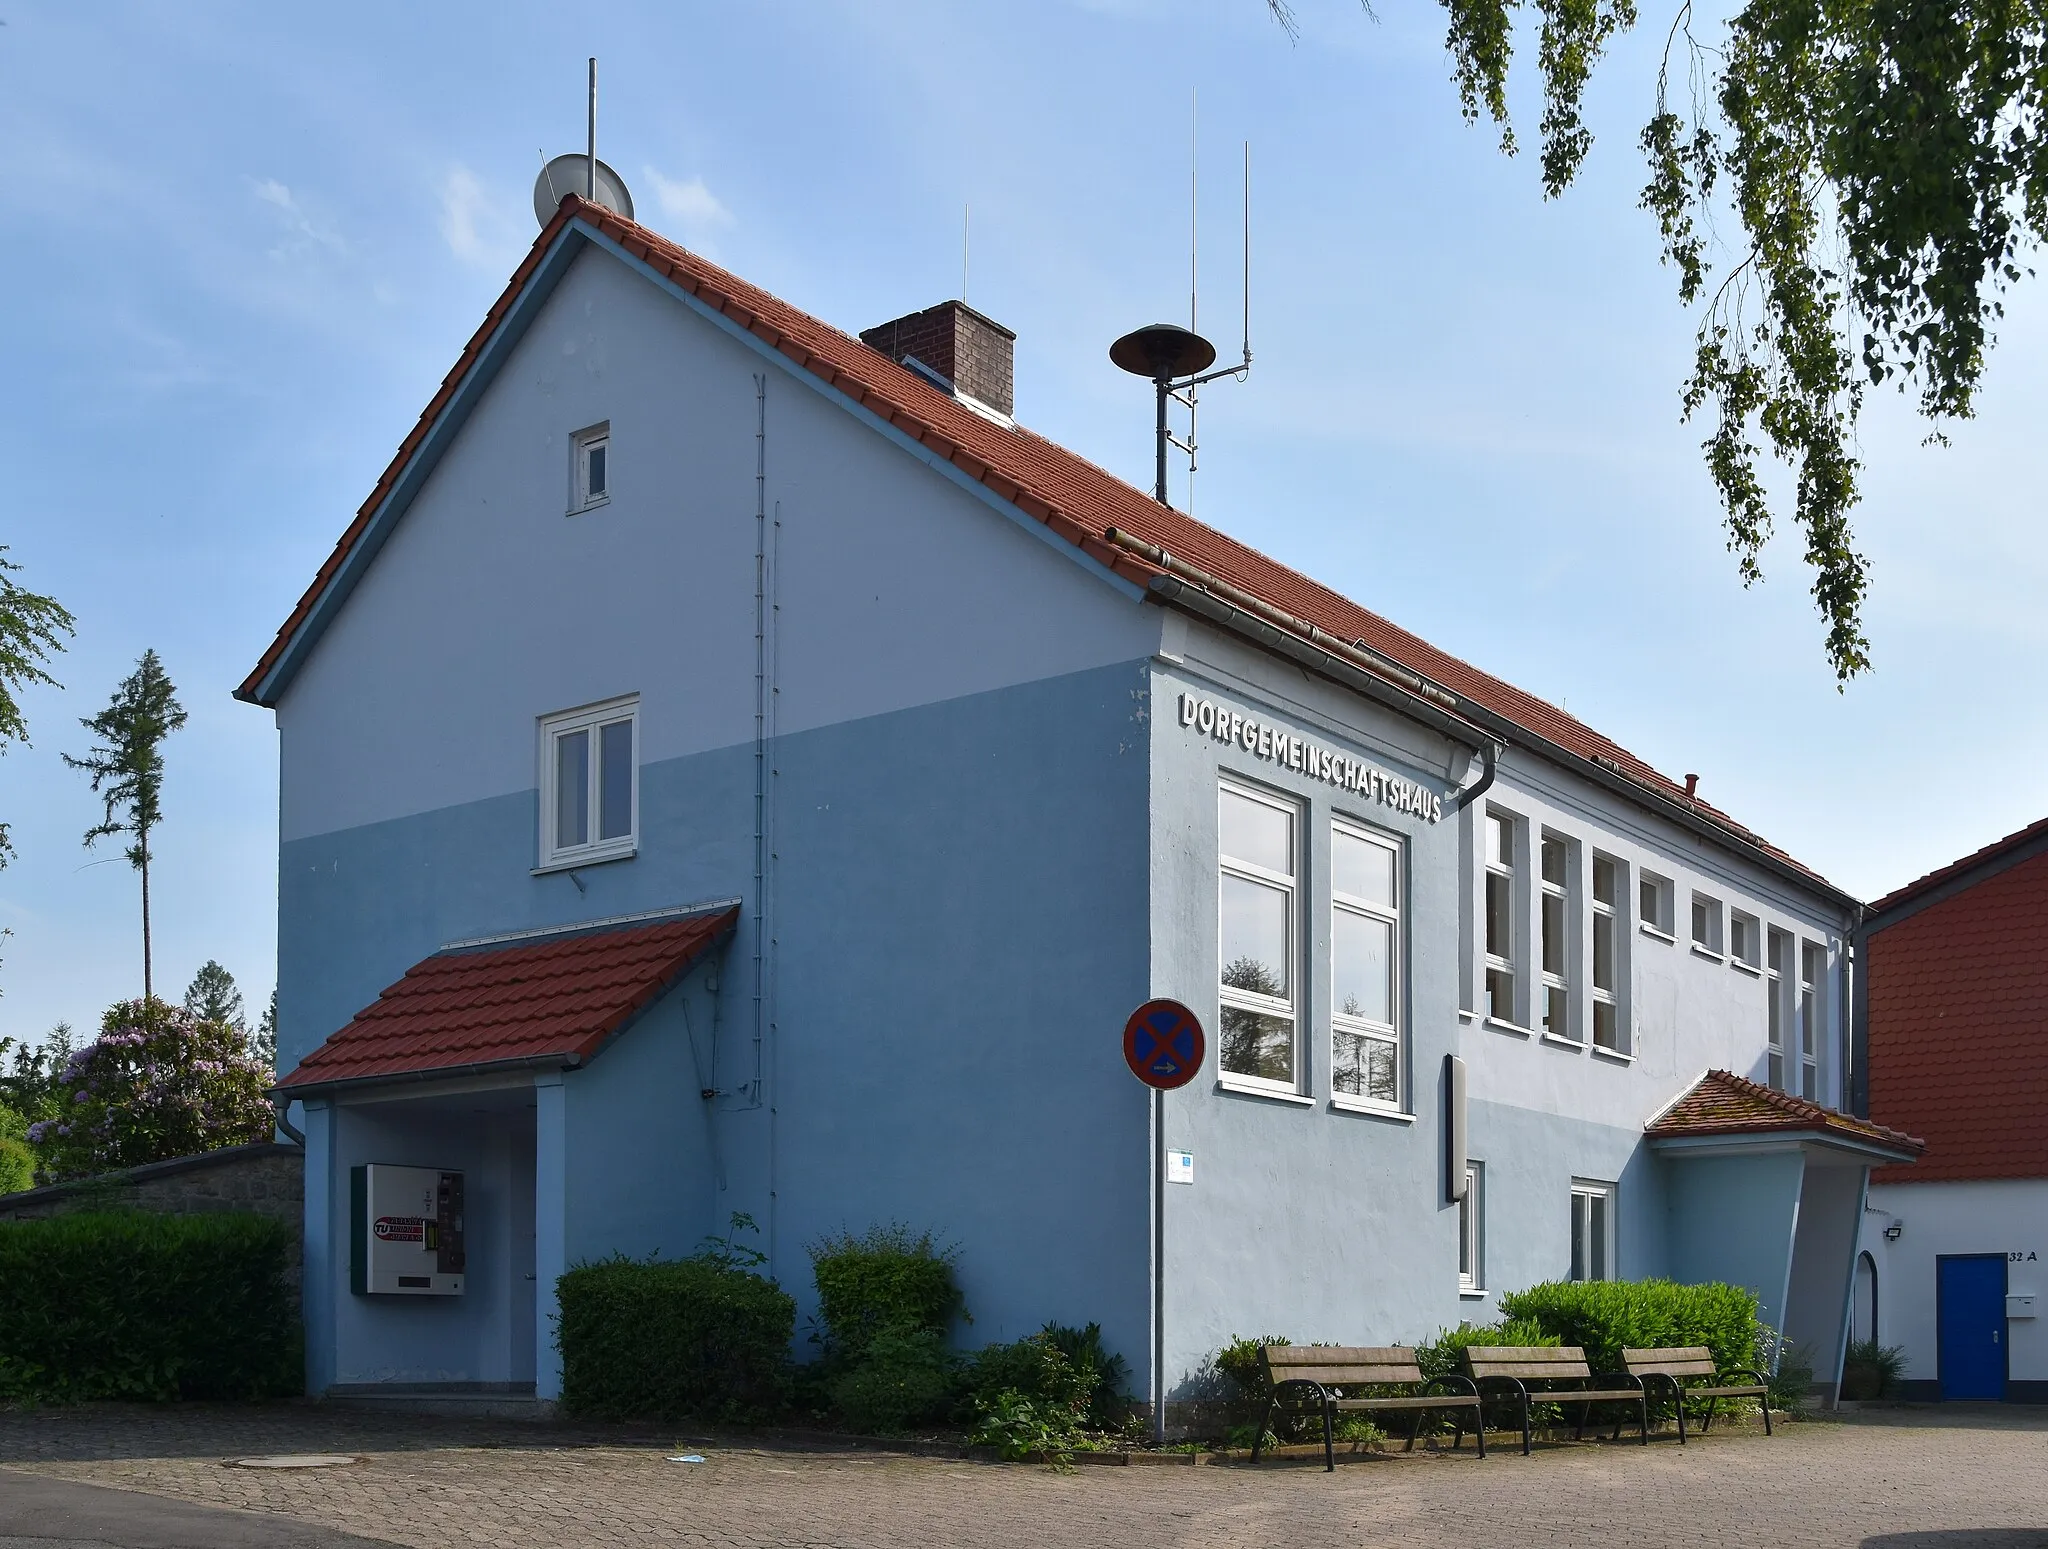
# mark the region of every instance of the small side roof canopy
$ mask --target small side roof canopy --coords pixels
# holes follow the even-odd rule
[[[1912,1162],[1925,1148],[1924,1142],[1900,1131],[1850,1116],[1723,1070],[1709,1070],[1685,1093],[1646,1126],[1645,1135],[1661,1151],[1752,1140],[1800,1140],[1867,1154],[1872,1162]]]

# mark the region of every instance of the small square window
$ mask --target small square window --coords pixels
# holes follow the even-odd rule
[[[1639,897],[1639,921],[1642,928],[1668,938],[1675,937],[1674,906],[1675,888],[1670,880],[1644,871],[1640,876]]]
[[[1754,916],[1732,911],[1729,918],[1729,953],[1732,960],[1754,971],[1761,968],[1761,924]]]
[[[1722,956],[1723,928],[1723,907],[1720,901],[1704,893],[1696,892],[1692,894],[1691,913],[1691,938],[1693,946],[1702,953],[1717,957]]]
[[[577,432],[571,437],[572,456],[570,510],[572,514],[606,502],[609,494],[609,476],[608,459],[609,425],[605,422]]]
[[[625,698],[541,719],[539,869],[555,869],[629,856],[637,847],[637,698]]]

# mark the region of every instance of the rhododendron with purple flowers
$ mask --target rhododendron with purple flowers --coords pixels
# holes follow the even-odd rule
[[[118,1002],[103,1017],[100,1039],[73,1052],[58,1080],[59,1114],[30,1126],[29,1139],[38,1148],[42,1176],[58,1181],[272,1138],[275,1117],[264,1095],[271,1073],[249,1050],[244,1034],[229,1024],[204,1021],[183,1008],[155,999]]]

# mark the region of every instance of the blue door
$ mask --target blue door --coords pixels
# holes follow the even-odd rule
[[[1938,1257],[1938,1362],[1941,1397],[1945,1400],[2004,1400],[2007,1370],[2005,1306],[2006,1266],[2004,1254],[1992,1255],[1948,1256]]]

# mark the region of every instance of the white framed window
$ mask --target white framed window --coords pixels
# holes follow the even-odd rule
[[[1820,1011],[1819,985],[1825,970],[1825,948],[1818,943],[1807,941],[1801,947],[1799,997],[1798,1010],[1800,1096],[1817,1102],[1819,1085]]]
[[[1491,1019],[1513,1025],[1517,1020],[1517,996],[1515,944],[1518,911],[1515,860],[1518,821],[1511,815],[1489,808],[1484,819],[1485,853],[1484,908],[1485,1012]]]
[[[1759,920],[1754,916],[1738,911],[1731,911],[1728,918],[1728,935],[1729,957],[1731,964],[1756,972],[1761,969],[1762,943],[1762,928]]]
[[[540,820],[539,869],[558,869],[633,855],[637,845],[637,734],[638,698],[629,696],[545,717],[540,720]]]
[[[1580,1042],[1572,1017],[1572,997],[1569,977],[1573,891],[1571,885],[1572,847],[1569,841],[1545,832],[1540,843],[1540,967],[1542,988],[1541,1029],[1549,1038]]]
[[[1595,1047],[1618,1053],[1627,1052],[1619,991],[1619,902],[1624,885],[1625,864],[1613,858],[1596,853],[1592,860],[1592,931],[1591,974],[1592,1036]]]
[[[1480,1294],[1485,1288],[1484,1257],[1484,1164],[1468,1160],[1465,1165],[1465,1188],[1458,1207],[1459,1251],[1459,1289],[1462,1294]]]
[[[1675,887],[1669,879],[1644,871],[1639,878],[1639,923],[1642,930],[1669,940],[1675,940]]]
[[[1570,1280],[1575,1281],[1601,1281],[1614,1279],[1616,1258],[1615,1187],[1613,1183],[1574,1179],[1571,1189],[1570,1246]]]
[[[1789,933],[1775,928],[1769,931],[1766,965],[1767,1013],[1767,1084],[1776,1090],[1786,1090],[1785,1032],[1790,1020],[1786,1009],[1793,939]]]
[[[1691,939],[1694,949],[1704,954],[1719,958],[1723,955],[1723,904],[1706,893],[1694,891],[1691,900]]]
[[[609,494],[609,421],[573,433],[571,439],[570,513],[573,514],[607,502]]]
[[[1299,810],[1295,803],[1225,780],[1219,791],[1219,855],[1220,1071],[1227,1081],[1289,1092],[1298,1091],[1297,970]]]
[[[1341,819],[1331,825],[1331,1078],[1333,1098],[1399,1111],[1402,1102],[1401,969],[1405,954],[1401,925],[1401,851],[1395,840]]]

